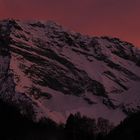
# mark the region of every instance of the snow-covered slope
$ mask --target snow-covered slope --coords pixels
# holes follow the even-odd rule
[[[32,21],[23,22],[16,20],[5,20],[0,22],[0,66],[2,73],[0,80],[1,85],[0,92],[0,98],[1,98],[17,106],[24,115],[28,114],[27,112],[33,112],[29,114],[36,120],[38,120],[43,117],[50,118],[57,122],[65,122],[70,113],[74,113],[78,112],[89,117],[94,118],[102,117],[108,119],[112,122],[117,123],[126,117],[127,114],[134,112],[140,109],[140,50],[130,43],[122,41],[116,38],[104,37],[91,37],[79,34],[64,28],[61,26],[51,21],[46,22]]]

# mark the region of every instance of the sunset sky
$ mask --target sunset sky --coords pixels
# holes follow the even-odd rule
[[[135,45],[140,47],[140,0],[0,0],[0,19],[6,18],[27,19],[53,20],[75,31],[94,36],[99,35],[105,35],[118,37],[124,40],[134,43]]]

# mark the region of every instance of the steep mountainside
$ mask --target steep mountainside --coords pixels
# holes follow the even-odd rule
[[[108,119],[116,124],[126,117],[127,115],[140,109],[140,50],[130,43],[122,41],[116,38],[104,37],[91,37],[70,31],[51,21],[46,22],[32,21],[23,22],[16,20],[4,20],[0,22],[0,98],[6,102],[17,107],[21,113],[28,116],[37,121],[43,118],[50,118],[57,122],[65,122],[70,113],[74,113],[78,112],[89,117],[94,118],[102,117]]]

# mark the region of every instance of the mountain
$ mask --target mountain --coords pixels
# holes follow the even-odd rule
[[[21,114],[28,117],[34,121],[38,121],[44,118],[48,118],[58,123],[64,123],[70,114],[80,112],[81,114],[91,118],[95,118],[102,117],[109,120],[115,124],[117,124],[127,116],[132,113],[136,112],[140,110],[140,54],[140,50],[130,43],[121,40],[117,38],[106,37],[91,37],[71,31],[51,21],[46,22],[42,21],[23,21],[10,19],[0,21],[0,99],[6,103],[17,108]]]

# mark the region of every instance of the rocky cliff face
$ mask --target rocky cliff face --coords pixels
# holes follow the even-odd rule
[[[21,113],[30,117],[35,120],[38,120],[42,118],[50,118],[57,122],[64,122],[70,113],[80,112],[84,115],[95,118],[102,117],[108,119],[114,123],[118,123],[130,113],[135,112],[140,108],[140,64],[140,50],[130,43],[122,41],[116,38],[104,37],[91,37],[79,34],[64,28],[51,21],[47,22],[30,21],[26,22],[15,20],[5,20],[0,22],[0,68],[1,72],[0,79],[0,98],[6,102],[15,106],[19,109]]]

